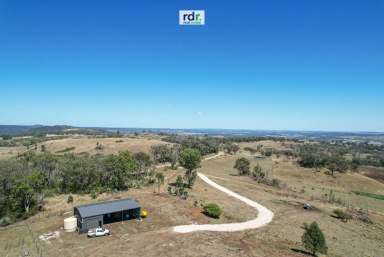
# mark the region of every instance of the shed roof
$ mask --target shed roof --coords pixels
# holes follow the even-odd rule
[[[140,208],[140,205],[133,199],[120,199],[122,200],[118,200],[103,202],[92,204],[77,206],[74,208],[78,210],[78,211],[81,217],[83,218],[101,215],[127,210]]]

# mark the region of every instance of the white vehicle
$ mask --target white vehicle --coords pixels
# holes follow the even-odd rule
[[[108,229],[102,228],[93,228],[95,229],[90,229],[88,232],[88,237],[97,237],[101,236],[110,235],[110,231]]]

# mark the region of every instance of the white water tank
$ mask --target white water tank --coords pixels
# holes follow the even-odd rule
[[[64,228],[65,232],[72,232],[76,231],[77,225],[77,218],[75,217],[70,217],[65,219],[64,220]]]

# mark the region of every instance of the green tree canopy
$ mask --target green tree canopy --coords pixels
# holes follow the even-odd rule
[[[302,236],[302,242],[306,250],[310,251],[312,255],[316,255],[317,252],[321,253],[326,254],[328,249],[327,246],[325,238],[323,233],[316,222],[313,222],[309,225],[305,223],[304,226],[304,233]]]
[[[186,168],[186,176],[188,187],[192,187],[196,178],[196,172],[195,170],[200,167],[201,161],[201,155],[199,151],[195,149],[194,149],[189,148],[185,149],[181,152],[179,157],[179,161],[182,167]]]
[[[243,157],[239,158],[238,158],[235,163],[234,168],[238,170],[240,176],[241,175],[245,175],[249,174],[250,170],[250,164],[249,160]]]

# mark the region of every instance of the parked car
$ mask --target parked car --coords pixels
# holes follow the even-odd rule
[[[110,235],[110,231],[108,229],[102,228],[96,228],[88,230],[88,237],[97,237],[101,236]]]

